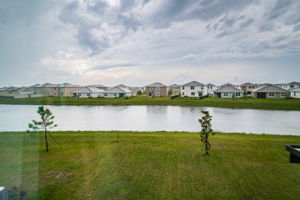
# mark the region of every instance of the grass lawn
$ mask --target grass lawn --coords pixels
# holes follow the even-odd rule
[[[27,199],[87,199],[93,200],[98,199],[181,199],[258,199],[298,200],[300,196],[300,164],[289,164],[288,159],[288,154],[285,150],[284,144],[300,144],[300,137],[294,136],[253,135],[237,134],[218,134],[211,137],[212,148],[210,157],[201,154],[199,135],[194,133],[154,132],[120,132],[121,143],[116,141],[116,132],[54,132],[54,136],[61,146],[51,142],[49,153],[45,153],[43,143],[38,136],[33,137],[25,133],[0,133],[0,184],[9,187],[17,185],[27,192]]]
[[[161,97],[151,98],[144,96],[135,96],[127,99],[123,98],[117,98],[113,99],[105,98],[93,98],[83,99],[63,97],[47,97],[37,98],[15,99],[0,98],[0,104],[18,104],[41,105],[103,105],[162,105],[185,106],[201,106],[214,107],[237,108],[259,109],[278,110],[300,110],[300,99],[257,99],[253,98],[237,99],[219,99],[210,97],[202,99],[185,97],[172,99],[169,97]]]

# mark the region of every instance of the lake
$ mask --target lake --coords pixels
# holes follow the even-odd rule
[[[55,121],[59,126],[54,130],[68,130],[72,131],[83,130],[122,130],[145,131],[200,131],[200,125],[197,120],[201,117],[200,110],[208,110],[213,117],[212,123],[214,131],[227,132],[252,133],[281,134],[279,135],[300,135],[300,111],[275,111],[247,109],[231,109],[223,108],[201,107],[160,106],[44,106],[51,110],[55,116]],[[36,112],[38,106],[32,105],[0,105],[0,131],[23,131],[27,130],[28,124],[33,119],[38,119],[38,115]]]

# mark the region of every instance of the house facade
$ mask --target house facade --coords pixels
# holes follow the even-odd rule
[[[146,86],[146,95],[149,97],[161,97],[168,96],[168,91],[167,86],[161,83],[157,82],[151,84]]]
[[[63,97],[69,97],[73,96],[73,92],[82,88],[82,87],[78,85],[74,85],[69,83],[61,83],[63,84],[58,84],[57,86],[58,96]]]
[[[104,92],[105,92],[104,90],[93,87],[84,87],[77,90],[74,90],[72,94],[73,97],[80,98],[97,98],[102,97]]]
[[[213,92],[214,94],[214,98],[243,98],[244,94],[243,90],[241,90],[235,87],[231,84],[225,84],[223,85],[218,89]]]
[[[168,93],[174,96],[175,95],[181,95],[181,86],[176,84],[171,84],[173,85],[168,86]]]
[[[242,90],[247,94],[251,94],[251,92],[255,90],[255,89],[259,87],[259,85],[257,84],[255,84],[247,82],[248,83],[241,84],[240,89]]]
[[[43,83],[45,84],[40,84],[35,87],[37,95],[38,94],[40,94],[44,96],[59,96],[59,92],[58,85],[53,84],[49,83]]]
[[[290,96],[290,91],[282,88],[275,85],[269,84],[268,84],[254,90],[251,94],[252,97],[257,98],[271,98],[269,99],[276,98],[286,98]]]
[[[290,90],[290,97],[295,98],[300,98],[300,87]]]
[[[115,87],[108,89],[109,90],[103,92],[103,97],[106,98],[116,98],[131,97],[132,95],[132,91],[127,88],[124,88]]]
[[[207,95],[212,96],[213,96],[213,92],[219,88],[219,87],[213,84],[209,83],[210,84],[207,84],[205,88]]]
[[[207,90],[205,85],[196,81],[191,81],[181,86],[181,96],[184,97],[199,97],[206,96],[207,94]]]

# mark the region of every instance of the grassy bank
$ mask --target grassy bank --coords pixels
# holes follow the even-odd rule
[[[161,105],[184,106],[200,106],[215,107],[232,108],[257,109],[280,110],[300,110],[300,99],[256,99],[252,98],[240,99],[225,99],[207,98],[203,99],[195,98],[187,98],[187,97],[171,99],[170,97],[165,97],[149,98],[145,96],[138,96],[134,97],[131,97],[127,99],[121,98],[112,99],[104,98],[94,98],[82,99],[72,98],[50,97],[35,98],[17,99],[12,99],[0,98],[0,104],[14,104],[37,105],[99,105],[125,105],[123,106],[132,105]]]
[[[49,153],[44,152],[42,140],[38,137],[32,137],[25,133],[0,133],[0,184],[9,187],[15,185],[20,187],[27,192],[27,199],[72,199],[202,199],[285,199],[294,200],[299,199],[300,193],[300,164],[288,164],[288,154],[284,148],[284,144],[300,144],[300,137],[292,136],[251,135],[237,134],[218,134],[212,137],[212,150],[210,156],[203,156],[200,149],[199,136],[194,133],[148,132],[119,132],[121,141],[116,143],[116,132],[57,132],[53,134],[61,146],[51,143]]]

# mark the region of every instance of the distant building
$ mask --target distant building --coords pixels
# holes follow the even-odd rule
[[[49,83],[43,83],[45,84],[40,84],[35,87],[37,95],[38,94],[40,94],[44,96],[59,96],[58,85]]]
[[[71,96],[78,98],[95,98],[102,97],[103,95],[104,90],[93,87],[83,87],[81,88],[73,91],[73,95]]]
[[[115,87],[108,89],[109,90],[103,92],[103,97],[108,98],[114,98],[131,97],[132,95],[132,91],[127,88],[124,88]]]
[[[109,87],[99,84],[95,84],[97,85],[90,85],[85,87],[91,87],[100,89],[105,90],[109,89]]]
[[[168,96],[168,93],[167,86],[161,83],[157,82],[151,84],[146,86],[146,95],[149,97],[161,97]]]
[[[74,91],[78,90],[83,87],[78,85],[74,85],[69,83],[61,83],[63,84],[58,84],[57,86],[58,96],[63,97],[70,97],[72,96]]]
[[[255,84],[247,82],[247,83],[242,84],[240,87],[246,94],[251,94],[251,92],[255,90],[255,89],[259,87],[259,85],[257,84]]]
[[[206,96],[207,94],[207,90],[205,85],[196,81],[191,81],[181,86],[181,96],[194,97],[199,97]]]
[[[275,85],[269,84],[268,84],[256,89],[251,93],[252,97],[257,98],[284,98],[289,97],[290,93],[290,91],[282,88]]]
[[[290,90],[290,97],[295,98],[300,98],[300,87]]]
[[[206,88],[206,92],[209,96],[213,96],[213,92],[219,88],[219,87],[213,84],[210,83],[206,85],[205,90]]]
[[[218,89],[213,92],[214,94],[214,98],[243,98],[243,96],[244,92],[241,90],[237,88],[233,85],[228,83],[223,85]]]
[[[168,86],[168,93],[172,95],[181,95],[181,86],[176,84],[171,84],[173,85]]]

